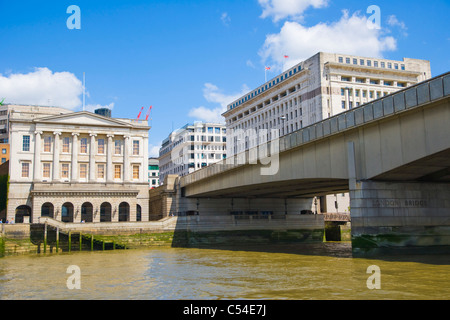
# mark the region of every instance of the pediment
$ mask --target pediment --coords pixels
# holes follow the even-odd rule
[[[102,116],[89,112],[84,111],[80,112],[77,112],[66,114],[35,119],[34,122],[36,123],[49,124],[72,125],[85,125],[90,126],[121,127],[125,127],[129,128],[133,126],[131,124],[117,119]]]

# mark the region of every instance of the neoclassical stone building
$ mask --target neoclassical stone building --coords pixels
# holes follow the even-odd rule
[[[25,222],[38,222],[39,217],[46,216],[65,222],[99,222],[148,221],[148,208],[149,204],[147,171],[148,153],[148,133],[150,128],[146,121],[110,118],[84,111],[50,116],[31,116],[18,112],[12,112],[9,119],[11,148],[10,181],[7,215],[8,221],[14,219],[16,223]]]

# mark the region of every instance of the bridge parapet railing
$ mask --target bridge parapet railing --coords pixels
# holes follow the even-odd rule
[[[396,92],[334,116],[318,122],[286,135],[279,138],[279,153],[337,133],[345,131],[364,124],[371,122],[424,105],[424,104],[439,100],[450,96],[450,72],[441,75]],[[230,164],[227,160],[223,160],[212,165],[183,177],[182,178],[183,184],[188,184],[197,182],[214,174],[219,174],[245,164]],[[234,157],[246,157],[242,159],[248,159],[248,150]]]

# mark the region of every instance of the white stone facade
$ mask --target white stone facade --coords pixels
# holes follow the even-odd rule
[[[148,155],[148,124],[144,121],[108,118],[88,112],[79,112],[50,116],[43,115],[31,117],[20,112],[12,112],[9,119],[11,147],[10,174],[10,183],[7,216],[8,220],[14,219],[18,222],[26,221],[37,222],[40,216],[49,216],[55,219],[66,222],[148,221],[148,184],[147,177]]]
[[[162,184],[166,176],[174,174],[180,176],[184,176],[188,174],[224,159],[226,156],[226,129],[224,124],[196,122],[194,125],[186,125],[182,128],[171,133],[163,142],[160,151],[159,163],[160,167],[160,183]]]
[[[228,105],[227,110],[223,115],[226,122],[228,144],[227,155],[231,156],[280,136],[285,135],[345,111],[377,99],[425,80],[431,78],[430,61],[405,58],[401,61],[372,58],[321,52],[291,68]]]

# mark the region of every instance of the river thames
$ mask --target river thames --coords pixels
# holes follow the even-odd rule
[[[392,256],[384,258],[352,258],[350,243],[322,243],[310,245],[288,245],[259,248],[205,249],[159,247],[142,250],[121,250],[98,252],[77,252],[47,255],[12,256],[0,259],[0,300],[65,300],[216,300],[220,299],[321,300],[379,300],[384,299],[407,300],[450,300],[450,259],[449,255],[421,256]],[[380,289],[368,289],[368,278],[373,275],[367,272],[368,268],[375,265],[379,268],[378,280]],[[68,272],[69,266],[76,266],[79,271],[78,281],[80,289],[69,289],[68,280],[73,274]]]

